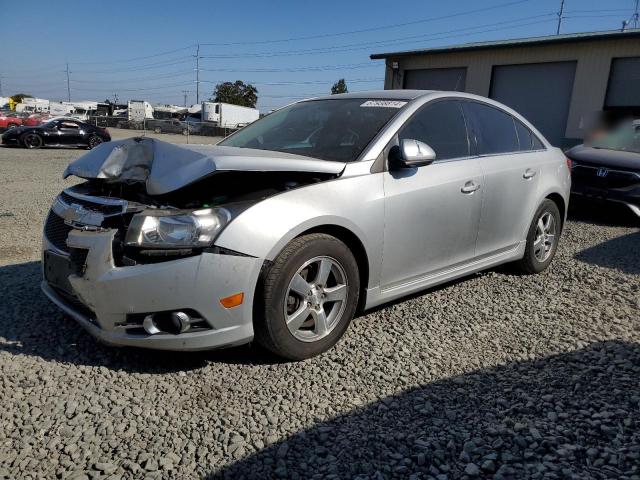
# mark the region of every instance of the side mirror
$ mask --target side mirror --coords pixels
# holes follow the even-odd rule
[[[425,143],[414,139],[402,139],[399,146],[394,146],[390,152],[390,157],[391,163],[400,168],[411,168],[429,165],[436,159],[436,155],[433,149]]]

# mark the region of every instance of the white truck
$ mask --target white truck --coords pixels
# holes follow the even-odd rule
[[[138,122],[142,123],[146,119],[152,119],[154,110],[152,105],[148,102],[139,100],[130,100],[128,103],[127,115],[130,122]]]
[[[202,102],[201,113],[201,118],[203,122],[207,122],[214,123],[217,127],[230,128],[239,128],[251,123],[259,118],[259,113],[258,109],[219,102]]]
[[[61,102],[51,101],[49,107],[49,113],[54,116],[68,116],[74,112],[74,105],[68,102]]]

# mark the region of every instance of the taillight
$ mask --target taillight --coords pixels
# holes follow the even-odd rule
[[[574,163],[570,158],[565,156],[567,168],[568,168],[570,172],[573,169]]]

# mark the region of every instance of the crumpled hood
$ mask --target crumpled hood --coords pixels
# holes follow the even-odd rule
[[[319,160],[297,155],[263,150],[209,145],[177,145],[150,138],[138,137],[104,143],[93,149],[69,165],[63,175],[64,179],[72,175],[87,179],[103,179],[108,182],[119,183],[145,183],[147,194],[153,195],[165,194],[181,188],[214,173],[221,171],[308,172],[339,175],[344,169],[345,163]]]

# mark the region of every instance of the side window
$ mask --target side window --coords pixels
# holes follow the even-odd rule
[[[60,123],[60,128],[69,129],[77,129],[79,128],[78,125],[72,122],[65,121]]]
[[[479,155],[506,153],[511,152],[515,152],[519,150],[519,145],[514,122],[512,116],[494,107],[476,102],[464,102],[465,111],[474,119]]]
[[[519,120],[514,118],[514,121],[518,138],[520,151],[526,151],[533,150],[533,135],[531,131],[523,124]]]
[[[459,102],[444,100],[428,104],[419,111],[403,126],[398,135],[399,139],[413,139],[421,141],[432,147],[436,154],[436,160],[442,160],[469,156],[469,144],[465,122]]]

